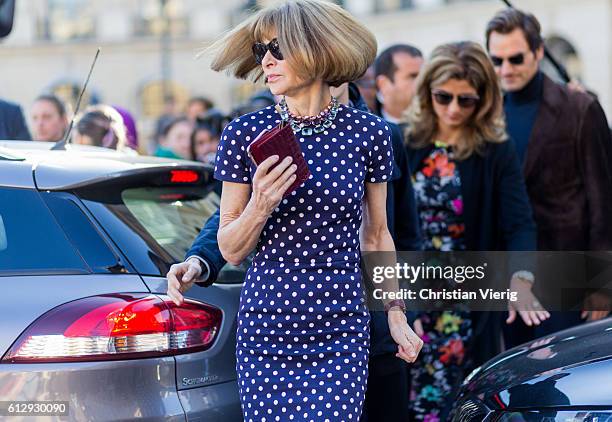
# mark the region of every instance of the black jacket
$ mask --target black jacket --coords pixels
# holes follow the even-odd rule
[[[481,155],[476,153],[464,160],[456,162],[461,180],[461,192],[463,199],[463,211],[466,249],[470,251],[536,251],[536,230],[531,208],[514,143],[510,140],[502,143],[486,143]],[[471,352],[474,363],[478,365],[491,358],[501,351],[499,337],[502,326],[502,316],[500,312],[472,312],[475,345]],[[417,149],[407,146],[410,168],[417,170],[432,150],[433,146]]]
[[[412,185],[410,168],[404,144],[403,132],[405,128],[387,121],[392,133],[392,147],[394,155],[394,167],[391,182],[387,186],[387,217],[388,227],[394,239],[396,251],[413,251],[421,249],[422,244],[414,192]],[[350,82],[349,87],[349,99],[353,107],[362,111],[370,112],[356,85]],[[382,118],[379,107],[373,113]]]
[[[394,156],[394,167],[392,177],[392,182],[387,184],[387,225],[394,239],[396,251],[410,251],[421,250],[422,242],[414,192],[412,185],[410,167],[403,140],[402,129],[397,125],[387,121],[392,133],[392,145]],[[397,345],[390,334],[386,312],[378,311],[370,311],[370,356],[393,354],[397,352]],[[367,111],[367,107],[359,94],[357,87],[353,84],[349,84],[349,96],[355,107]],[[375,114],[382,118],[379,107]],[[413,314],[408,313],[408,318],[412,319]]]
[[[486,143],[481,155],[476,153],[464,160],[456,162],[461,180],[461,192],[463,199],[466,249],[473,251],[530,251],[536,249],[536,231],[531,208],[514,143],[510,141],[499,143]],[[422,161],[432,152],[433,146],[417,149],[408,146],[407,150],[410,169],[420,169]]]
[[[0,140],[31,140],[30,134],[28,129],[20,106],[0,99]]]

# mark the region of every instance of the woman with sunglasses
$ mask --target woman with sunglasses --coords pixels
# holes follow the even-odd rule
[[[379,117],[343,105],[329,93],[331,88],[359,78],[376,57],[376,40],[370,32],[336,4],[314,0],[296,0],[264,8],[216,42],[211,48],[214,53],[211,67],[216,71],[227,70],[239,78],[264,78],[271,92],[283,99],[277,104],[232,120],[223,132],[217,154],[215,177],[223,181],[218,242],[223,257],[233,265],[242,262],[254,248],[257,252],[246,275],[239,308],[236,347],[236,366],[244,420],[356,421],[360,419],[366,386],[369,339],[369,316],[361,289],[360,251],[377,250],[395,251],[385,216],[386,184],[392,173],[392,151],[389,127]],[[276,126],[282,121],[291,125],[312,176],[283,200],[283,194],[294,181],[296,166],[288,159],[278,162],[278,156],[271,156],[256,166],[247,156],[247,147],[262,131]],[[391,335],[398,344],[397,357],[410,362],[415,360],[422,342],[408,326],[401,301],[386,302]]]
[[[471,41],[438,46],[417,79],[417,94],[408,115],[411,125],[407,134],[407,147],[417,200],[425,251],[489,251],[498,250],[521,251],[535,249],[535,231],[528,199],[517,156],[512,143],[507,140],[502,112],[502,96],[493,67],[483,49]],[[470,313],[466,307],[448,307],[443,310],[419,313],[414,327],[425,343],[419,359],[411,369],[411,409],[414,420],[445,420],[456,392],[471,366],[481,363],[499,352],[500,315],[492,312]],[[513,275],[512,283],[529,283],[530,273],[523,271]],[[547,311],[535,309],[532,315],[521,311],[521,317],[547,318]],[[514,319],[516,310],[512,309],[510,319]]]

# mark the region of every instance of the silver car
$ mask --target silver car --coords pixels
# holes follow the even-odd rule
[[[0,141],[0,369],[0,420],[57,420],[92,421],[155,420],[242,421],[235,368],[236,317],[244,269],[227,266],[212,287],[195,287],[187,292],[185,305],[177,308],[166,295],[166,274],[171,264],[181,260],[205,221],[218,208],[219,196],[210,168],[196,162],[127,155],[100,148],[69,145],[66,151],[50,151],[50,143]]]

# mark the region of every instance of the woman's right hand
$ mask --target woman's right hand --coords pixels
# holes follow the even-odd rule
[[[295,180],[297,176],[295,174],[298,165],[292,164],[292,157],[287,157],[271,170],[270,169],[279,159],[279,155],[272,155],[258,165],[253,178],[252,186],[253,191],[251,199],[259,212],[266,216],[271,215],[274,210],[281,202],[283,195]]]

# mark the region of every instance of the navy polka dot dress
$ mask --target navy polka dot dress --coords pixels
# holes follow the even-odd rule
[[[296,135],[312,174],[305,183],[280,203],[266,223],[257,246],[257,253],[248,271],[241,295],[238,318],[236,359],[239,389],[245,421],[359,421],[366,388],[369,339],[369,314],[366,308],[361,285],[359,233],[365,182],[386,182],[391,176],[393,159],[389,127],[374,115],[340,105],[333,125],[323,133],[309,136]],[[215,177],[223,181],[251,183],[256,168],[246,154],[246,147],[265,128],[271,129],[280,122],[280,116],[273,106],[235,119],[223,132],[216,160]]]

